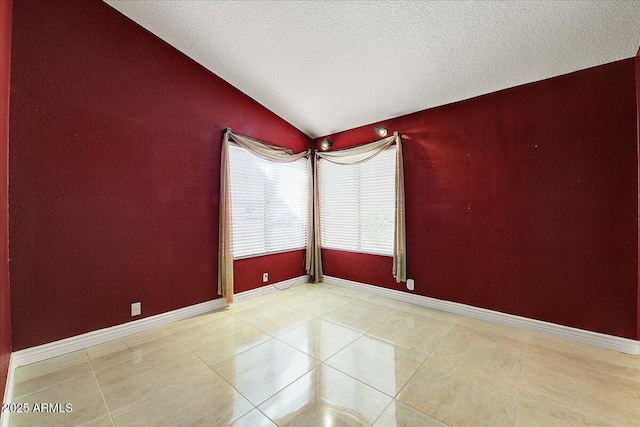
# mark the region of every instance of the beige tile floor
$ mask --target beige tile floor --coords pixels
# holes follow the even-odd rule
[[[12,402],[31,403],[72,403],[72,412],[13,414],[10,419],[11,426],[59,425],[86,426],[311,426],[636,426],[640,425],[640,358],[612,352],[337,287],[307,284],[230,306],[232,307],[16,369]]]

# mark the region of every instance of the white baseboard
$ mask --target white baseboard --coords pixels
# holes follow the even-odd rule
[[[324,276],[323,282],[330,285],[343,287],[371,293],[392,299],[466,316],[538,333],[552,336],[584,344],[634,355],[640,355],[640,341],[590,331],[504,313],[486,309],[409,293],[397,290],[388,289],[376,286],[330,276]]]
[[[11,353],[8,369],[7,378],[5,386],[5,390],[3,403],[8,403],[12,402],[12,396],[14,380],[14,376],[15,360]],[[9,421],[10,415],[9,411],[2,411],[0,415],[0,426],[5,427],[9,427]]]
[[[308,275],[301,276],[279,282],[272,284],[268,284],[252,290],[242,292],[238,294],[234,294],[234,302],[243,302],[253,298],[270,294],[283,290],[295,285],[307,283],[311,277]]]
[[[223,308],[228,305],[220,298],[141,319],[107,328],[94,331],[53,342],[29,348],[12,353],[13,369],[26,365],[96,345],[178,321]],[[286,288],[295,283],[305,283],[310,276],[301,276],[251,290],[234,295],[234,302],[240,302],[279,291],[274,287]]]
[[[21,350],[13,353],[15,368],[33,363],[117,339],[170,323],[226,307],[224,299],[220,298],[164,313],[79,335],[49,343]]]

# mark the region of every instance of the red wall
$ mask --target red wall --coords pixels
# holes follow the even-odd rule
[[[408,257],[408,277],[415,279],[415,293],[423,295],[628,338],[638,338],[638,216],[636,72],[633,58],[381,122],[391,131],[398,130],[403,134]],[[391,258],[324,250],[325,274],[402,290],[391,277]],[[374,140],[373,124],[330,136],[336,149]]]
[[[9,102],[10,53],[11,49],[11,21],[12,1],[0,1],[0,8],[0,401],[3,401],[6,381],[11,351],[11,329],[8,245],[8,169]]]
[[[639,222],[638,225],[638,245],[639,249],[638,254],[638,279],[637,302],[637,336],[640,341],[640,151],[638,153],[638,163],[639,167],[638,174],[638,217]],[[636,104],[638,117],[637,118],[637,127],[638,149],[640,150],[640,48],[635,56],[636,82]]]
[[[310,138],[104,3],[97,1],[19,1],[14,6],[11,104],[10,229],[13,346],[17,350],[130,321],[130,303],[141,300],[144,317],[217,298],[217,257],[220,142],[224,128],[299,150],[308,149]],[[299,252],[245,260],[235,265],[238,291],[260,286],[262,271],[269,271],[272,282],[304,274]]]

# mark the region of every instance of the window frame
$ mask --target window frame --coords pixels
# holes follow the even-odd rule
[[[320,225],[320,247],[323,249],[388,257],[394,257],[395,233],[395,216],[396,212],[395,205],[396,198],[395,177],[397,170],[396,145],[394,144],[388,147],[378,155],[388,153],[389,161],[393,162],[393,168],[394,176],[390,177],[393,188],[393,192],[390,196],[391,207],[388,208],[392,213],[392,217],[389,222],[389,227],[388,231],[392,234],[388,252],[367,249],[363,249],[362,238],[363,223],[361,210],[362,206],[362,175],[361,166],[367,164],[370,160],[354,165],[333,165],[337,167],[350,167],[359,166],[358,175],[357,198],[358,202],[356,203],[358,211],[357,220],[358,222],[357,249],[340,247],[332,244],[326,245],[325,242],[323,226],[322,187],[321,181],[322,171],[321,173],[322,163],[318,164],[318,188]],[[328,160],[320,158],[317,161],[329,164]]]
[[[240,260],[296,251],[305,250],[307,246],[307,240],[308,232],[307,227],[308,221],[307,217],[308,213],[308,195],[306,190],[307,186],[308,162],[306,158],[299,159],[293,162],[273,162],[262,158],[256,155],[249,150],[232,141],[229,141],[229,174],[231,223],[230,225],[232,241],[232,246],[231,250],[233,260]],[[268,250],[269,235],[268,228],[268,224],[273,222],[267,213],[267,207],[269,203],[269,190],[266,185],[262,194],[264,202],[262,206],[266,210],[262,218],[263,224],[261,236],[265,252],[251,253],[236,255],[235,250],[234,222],[238,215],[234,215],[234,199],[233,195],[234,183],[234,170],[233,165],[235,162],[232,154],[234,150],[243,150],[245,154],[255,157],[255,162],[264,162],[275,167],[300,162],[304,164],[304,170],[299,172],[304,179],[300,184],[303,190],[304,200],[300,205],[303,216],[300,222],[301,229],[300,242],[301,246],[294,246],[286,248],[272,250]]]

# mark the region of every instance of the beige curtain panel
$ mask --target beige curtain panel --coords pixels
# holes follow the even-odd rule
[[[248,137],[231,133],[231,129],[227,129],[223,136],[221,160],[219,231],[218,276],[218,294],[224,297],[227,303],[232,303],[234,290],[233,265],[232,222],[230,199],[229,153],[229,144],[235,144],[266,160],[281,163],[293,162],[308,156],[309,160],[309,171],[311,167],[311,161],[310,150],[295,154],[291,149],[280,147]],[[308,220],[306,259],[307,267],[311,262],[311,254],[314,249],[312,236],[313,232]],[[313,184],[311,172],[308,172],[308,200],[313,200]],[[312,213],[313,205],[310,201],[308,211]],[[313,215],[308,215],[309,219]]]
[[[306,267],[307,273],[312,277],[314,282],[317,283],[321,281],[323,277],[320,241],[320,223],[319,218],[320,214],[319,205],[319,195],[317,178],[318,174],[318,159],[316,155],[313,161],[313,168],[311,188],[312,194],[310,198],[312,204],[309,212],[313,222],[311,237],[311,245],[307,244],[307,258]]]
[[[322,280],[322,270],[320,250],[320,240],[319,207],[318,203],[319,193],[317,182],[317,167],[318,159],[321,158],[336,164],[349,165],[361,163],[371,159],[393,144],[396,143],[396,163],[395,186],[396,195],[395,206],[394,249],[392,274],[398,283],[406,281],[406,238],[404,177],[401,139],[397,131],[393,136],[371,143],[357,146],[352,148],[327,152],[316,151],[314,166],[314,242],[315,246],[313,250],[314,258],[311,262],[317,275],[313,275],[316,282]]]
[[[317,161],[313,160],[312,156],[309,156],[308,171],[308,197],[307,226],[307,237],[306,260],[305,266],[307,274],[313,277],[314,282],[318,282],[322,277],[322,269],[320,248],[319,241],[319,207],[316,188],[317,188]]]

